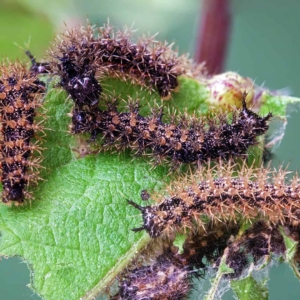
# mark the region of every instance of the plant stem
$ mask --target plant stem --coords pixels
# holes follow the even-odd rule
[[[195,60],[197,63],[206,62],[206,67],[209,74],[216,74],[222,72],[226,55],[230,32],[231,24],[230,0],[203,0],[201,22],[200,20],[196,45]]]

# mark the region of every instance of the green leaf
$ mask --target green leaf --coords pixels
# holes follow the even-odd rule
[[[181,233],[177,234],[175,239],[173,243],[173,245],[177,247],[178,249],[178,253],[182,254],[184,249],[183,248],[184,243],[186,239],[186,234],[179,234]]]
[[[295,241],[291,238],[286,235],[283,228],[281,226],[280,228],[280,232],[284,239],[285,247],[286,247],[285,256],[285,261],[289,263],[295,275],[298,279],[300,279],[300,275],[298,263],[294,260],[294,256],[297,250],[297,247],[299,247],[298,242]]]
[[[82,156],[79,147],[86,146],[86,139],[73,136],[67,133],[70,119],[67,115],[71,109],[72,103],[66,101],[66,94],[53,89],[49,92],[45,105],[47,118],[45,126],[47,130],[43,145],[45,147],[42,176],[45,180],[33,189],[34,199],[29,206],[15,207],[0,206],[0,254],[7,256],[19,255],[28,263],[34,275],[32,285],[33,289],[45,299],[90,299],[105,289],[141,249],[147,245],[150,239],[146,233],[133,233],[131,229],[140,226],[142,222],[140,214],[137,210],[127,204],[127,198],[141,204],[140,192],[145,189],[151,192],[160,190],[172,178],[168,174],[169,170],[164,166],[153,168],[146,158],[133,158],[127,153],[120,155],[108,153],[101,153]],[[163,102],[164,106],[174,107],[180,111],[185,107],[188,111],[196,110],[200,113],[206,113],[209,106],[207,87],[190,78],[182,77],[180,93],[175,94],[174,99]],[[114,92],[127,99],[127,95],[145,97],[142,101],[143,113],[147,113],[154,100],[160,101],[156,92],[149,95],[149,91],[141,91],[141,88],[115,79],[108,79],[102,82],[107,94]],[[221,264],[219,271],[220,278],[230,270]]]
[[[69,145],[74,138],[66,133],[68,120],[67,113],[70,107],[65,102],[66,94],[52,91],[46,104],[48,111],[48,119],[47,126],[53,130],[47,132],[47,138],[44,165],[49,173],[46,181],[42,182],[35,191],[35,199],[30,206],[22,207],[0,207],[0,226],[2,233],[0,248],[1,255],[20,255],[29,263],[34,272],[33,288],[42,296],[47,299],[77,299],[96,286],[100,289],[105,287],[126,265],[139,249],[148,242],[148,235],[140,233],[136,234],[130,230],[141,225],[139,213],[132,207],[127,204],[126,199],[132,199],[139,202],[139,195],[143,189],[154,190],[162,185],[162,180],[167,174],[167,169],[163,167],[152,170],[150,165],[143,159],[134,160],[125,154],[119,156],[107,153],[99,155],[91,155],[76,160]]]
[[[270,91],[266,90],[265,89],[260,96],[259,100],[261,104],[260,111],[262,114],[266,114],[270,112],[275,116],[286,118],[286,113],[287,105],[290,104],[296,104],[300,102],[300,99],[295,97],[286,96],[270,92]]]
[[[180,88],[178,92],[174,92],[172,100],[161,100],[157,92],[138,86],[132,84],[132,83],[111,78],[106,78],[101,82],[104,88],[110,87],[114,94],[125,100],[129,97],[140,100],[140,112],[143,116],[150,112],[150,108],[153,107],[154,103],[163,105],[166,111],[170,108],[178,112],[182,112],[186,110],[190,113],[195,113],[202,114],[207,113],[209,105],[209,95],[207,87],[194,79],[182,76],[179,79]],[[126,101],[120,104],[120,109],[124,108],[126,105]]]
[[[236,294],[238,298],[238,299],[245,300],[267,300],[268,298],[268,290],[266,286],[266,282],[260,283],[259,283],[251,276],[249,276],[245,278],[240,280],[232,280],[231,283],[231,287]]]
[[[218,270],[214,279],[211,280],[211,286],[207,294],[204,299],[205,300],[214,300],[217,293],[218,293],[223,277],[223,275],[234,273],[234,270],[231,268],[226,264],[226,260],[228,253],[228,248],[226,248],[221,259],[220,264],[218,268]]]
[[[282,227],[280,227],[280,232],[284,239],[284,243],[286,248],[285,254],[286,258],[286,261],[289,262],[291,261],[297,249],[298,242],[295,241],[291,238],[286,235]]]

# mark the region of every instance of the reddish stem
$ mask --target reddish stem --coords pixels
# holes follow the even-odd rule
[[[228,42],[230,33],[231,21],[230,0],[203,0],[202,9],[202,15],[197,38],[197,42],[195,54],[195,61],[200,63],[205,61],[207,69],[209,74],[216,74],[222,72],[223,70]]]

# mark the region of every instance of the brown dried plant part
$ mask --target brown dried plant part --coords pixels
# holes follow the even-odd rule
[[[234,273],[226,275],[230,278],[237,278],[241,276],[244,271],[248,268],[251,262],[255,264],[263,263],[264,259],[268,258],[272,255],[280,256],[284,256],[286,249],[283,236],[281,235],[278,224],[271,224],[269,221],[259,220],[247,229],[242,235],[237,237],[233,242],[228,245],[228,254],[226,260],[227,265],[234,270]]]
[[[191,273],[188,267],[187,262],[182,256],[166,249],[165,252],[157,257],[152,259],[148,263],[129,270],[123,275],[119,285],[119,293],[110,299],[120,300],[123,299],[141,300],[145,299],[158,300],[162,299],[171,300],[176,300],[185,299],[192,286],[190,281],[191,277]]]
[[[189,232],[183,245],[183,252],[179,254],[178,249],[170,244],[156,249],[153,244],[149,254],[146,248],[147,255],[141,257],[125,270],[119,277],[119,292],[111,299],[185,299],[194,287],[192,281],[193,277],[200,278],[204,278],[207,270],[213,268],[219,268],[220,261],[226,250],[226,264],[233,269],[233,273],[223,276],[229,279],[240,278],[249,267],[251,262],[259,264],[264,262],[264,258],[268,257],[272,254],[284,256],[286,250],[283,238],[277,226],[261,220],[253,224],[244,232],[240,234],[240,224],[235,222],[220,222],[212,221],[194,231]],[[165,240],[160,238],[157,247]],[[181,279],[181,285],[177,283]]]
[[[240,224],[237,222],[221,222],[211,221],[206,224],[202,227],[197,228],[197,230],[192,231],[188,234],[183,246],[183,250],[182,256],[187,260],[191,270],[195,269],[198,270],[197,275],[198,276],[204,277],[206,271],[210,264],[214,264],[223,254],[224,250],[229,244],[231,239],[236,236],[240,228]]]
[[[171,116],[169,124],[162,120],[163,112],[161,108],[154,108],[150,116],[144,117],[139,114],[139,102],[130,99],[129,104],[129,112],[117,112],[117,100],[114,98],[109,98],[106,110],[95,109],[92,111],[86,111],[76,108],[73,110],[71,132],[76,134],[90,132],[92,140],[96,139],[97,135],[102,135],[103,142],[100,149],[113,149],[121,152],[124,148],[129,148],[135,151],[138,155],[151,153],[156,163],[160,163],[163,159],[168,158],[172,163],[175,169],[184,163],[200,165],[205,161],[222,159],[226,160],[232,157],[246,157],[249,147],[257,144],[256,138],[265,133],[268,129],[268,124],[271,114],[269,114],[265,117],[261,117],[248,109],[244,100],[242,109],[235,109],[231,115],[221,114],[217,114],[212,117],[197,117],[184,114],[178,117]]]
[[[83,87],[89,85],[88,90],[92,93],[94,81],[98,73],[127,80],[151,89],[155,88],[163,99],[169,99],[172,93],[178,86],[177,77],[185,72],[184,70],[188,64],[188,60],[185,57],[179,58],[177,53],[171,49],[173,45],[157,42],[154,37],[146,38],[144,37],[136,42],[132,42],[132,30],[126,29],[122,31],[116,31],[108,24],[98,28],[89,24],[86,27],[74,28],[65,32],[62,37],[58,37],[54,44],[54,49],[50,51],[50,55],[54,58],[53,62],[54,70],[61,78],[61,85],[68,91],[71,96]],[[101,88],[97,90],[101,92]]]
[[[299,178],[295,175],[293,179],[286,183],[287,172],[281,169],[279,171],[262,168],[258,169],[254,169],[244,166],[236,173],[231,166],[221,166],[213,168],[201,169],[189,178],[181,178],[170,187],[168,189],[168,197],[160,197],[160,203],[143,207],[131,201],[128,202],[141,211],[143,220],[143,226],[139,228],[134,229],[134,231],[146,230],[151,237],[157,237],[161,235],[167,235],[173,231],[183,230],[187,228],[195,228],[195,223],[198,226],[205,226],[202,217],[207,217],[212,220],[219,220],[226,222],[231,220],[236,221],[242,217],[244,221],[252,221],[256,219],[264,219],[269,220],[271,224],[289,224],[295,226],[299,224],[300,201],[299,182]]]
[[[114,299],[185,299],[193,288],[192,277],[204,277],[206,271],[209,266],[207,262],[212,263],[216,262],[222,255],[224,250],[227,246],[231,235],[235,235],[238,231],[239,225],[232,223],[225,224],[221,223],[216,224],[210,223],[196,232],[189,234],[183,246],[183,252],[179,253],[177,248],[172,245],[172,241],[160,240],[158,244],[146,248],[141,254],[119,277],[119,293],[111,298]]]
[[[32,140],[36,135],[37,132],[43,132],[42,122],[37,123],[35,119],[36,111],[41,105],[41,100],[42,96],[45,91],[45,85],[35,76],[34,72],[29,71],[25,65],[18,62],[13,63],[9,62],[0,66],[0,106],[1,128],[0,151],[1,149],[1,181],[3,185],[2,202],[7,204],[14,203],[15,205],[22,204],[26,198],[32,198],[28,189],[29,184],[36,183],[39,179],[39,171],[41,156],[34,157],[33,152],[40,154],[41,150],[39,139]]]

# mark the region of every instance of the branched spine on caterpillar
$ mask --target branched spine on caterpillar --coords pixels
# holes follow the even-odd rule
[[[38,169],[41,158],[32,159],[32,153],[35,151],[40,152],[41,149],[37,140],[33,145],[32,140],[37,131],[43,130],[41,124],[35,122],[36,109],[41,105],[40,99],[45,91],[45,86],[36,76],[34,71],[27,70],[26,65],[16,62],[16,63],[1,64],[0,71],[1,75],[0,80],[0,112],[2,128],[1,129],[2,134],[0,142],[1,156],[1,180],[3,187],[2,202],[9,203],[22,204],[26,198],[31,198],[30,194],[27,189],[29,183],[38,181]]]
[[[29,58],[31,63],[30,72],[33,76],[36,76],[40,74],[47,74],[51,72],[51,68],[50,63],[46,62],[37,62],[35,58],[29,50],[26,50],[25,53],[28,57]]]
[[[265,133],[268,129],[268,124],[271,114],[264,117],[259,116],[247,108],[245,100],[243,100],[243,105],[242,109],[236,110],[230,118],[223,113],[214,118],[195,118],[184,115],[178,120],[172,120],[169,124],[162,121],[163,110],[153,110],[152,115],[146,117],[139,115],[139,109],[138,102],[129,103],[129,112],[118,112],[116,108],[117,104],[115,99],[110,99],[107,110],[94,109],[93,111],[84,111],[75,108],[72,115],[72,123],[71,132],[78,133],[90,132],[93,141],[99,133],[102,135],[104,140],[104,147],[110,147],[123,149],[127,147],[136,150],[138,154],[142,154],[150,150],[158,162],[164,158],[169,157],[173,163],[175,167],[182,163],[189,163],[200,164],[205,161],[219,159],[228,159],[232,157],[245,157],[249,147],[257,143],[256,138]]]
[[[237,220],[242,216],[244,220],[253,220],[257,218],[261,218],[266,219],[275,224],[284,224],[299,225],[300,215],[300,190],[299,179],[296,177],[287,184],[285,182],[287,172],[280,170],[277,172],[262,168],[260,169],[254,169],[243,166],[236,176],[231,166],[215,168],[206,170],[202,169],[188,179],[173,183],[171,188],[169,188],[169,196],[162,199],[159,204],[142,207],[131,201],[128,202],[141,211],[143,219],[143,226],[139,228],[134,229],[134,231],[146,230],[151,237],[157,237],[163,234],[167,234],[172,231],[182,230],[185,228],[192,228],[196,222],[202,227],[203,223],[200,216],[206,216],[211,219],[222,220]]]

